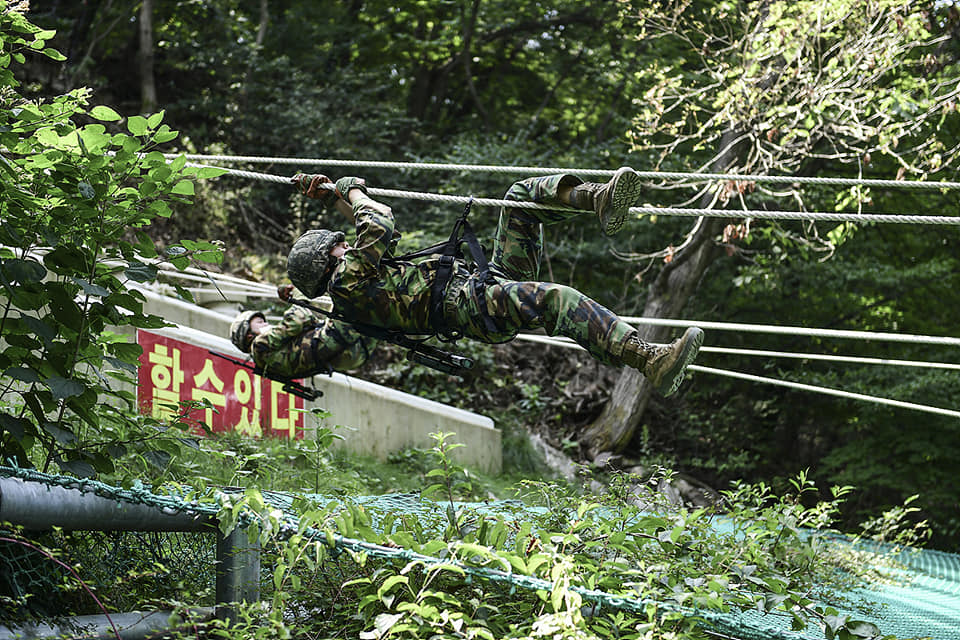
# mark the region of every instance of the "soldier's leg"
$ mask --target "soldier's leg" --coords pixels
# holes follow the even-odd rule
[[[641,339],[637,331],[606,308],[573,288],[553,283],[534,282],[499,281],[485,288],[483,302],[498,331],[492,336],[481,324],[472,322],[465,317],[464,335],[489,342],[499,342],[521,331],[542,328],[550,335],[570,338],[601,362],[616,366],[626,365],[640,370],[663,396],[671,395],[679,387],[687,367],[696,358],[704,333],[698,328],[689,328],[682,337],[667,345],[647,343]]]
[[[485,295],[488,311],[498,328],[515,333],[521,331],[543,328],[551,336],[562,336],[572,339],[595,358],[606,364],[621,365],[624,350],[635,330],[602,305],[570,287],[554,283],[501,281],[486,288]]]
[[[559,209],[533,209],[507,206],[502,209],[494,242],[494,251],[491,263],[507,277],[518,280],[538,280],[542,251],[542,224],[553,224],[591,212],[597,215],[604,233],[611,236],[621,229],[629,208],[637,203],[641,190],[640,176],[628,167],[621,167],[607,183],[590,183],[570,174],[559,174],[522,180],[514,183],[506,193],[503,199],[552,205],[556,205]]]
[[[491,265],[508,278],[516,280],[538,280],[541,261],[543,240],[542,223],[550,224],[581,215],[583,212],[545,209],[529,209],[509,206],[501,209],[495,238]],[[583,182],[575,176],[558,174],[544,177],[530,178],[516,182],[506,192],[503,199],[569,207],[558,197],[561,189],[567,190]]]

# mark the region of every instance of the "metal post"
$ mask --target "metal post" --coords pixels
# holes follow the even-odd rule
[[[218,532],[216,554],[216,587],[217,617],[222,620],[236,620],[237,614],[236,603],[256,603],[260,598],[260,546],[259,537],[254,535],[251,542],[249,528],[236,526],[231,533],[225,536]]]

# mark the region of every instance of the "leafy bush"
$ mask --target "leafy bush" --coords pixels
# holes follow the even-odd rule
[[[38,51],[55,60],[64,58],[44,44],[54,35],[31,24],[19,9],[0,1],[0,216],[4,220],[0,232],[0,337],[5,345],[0,357],[0,449],[3,458],[23,466],[52,465],[81,476],[113,471],[113,459],[138,443],[162,438],[176,451],[177,439],[163,436],[172,426],[174,436],[183,435],[179,428],[137,415],[134,395],[117,387],[117,381],[132,382],[141,349],[110,327],[153,328],[166,325],[162,318],[143,313],[144,296],[129,285],[155,280],[158,260],[168,260],[181,270],[193,260],[217,263],[221,253],[215,243],[184,240],[159,255],[145,230],[153,220],[171,215],[171,203],[188,201],[194,190],[193,179],[219,175],[219,170],[187,168],[183,156],[169,163],[158,149],[179,135],[163,123],[164,113],[124,118],[107,106],[88,107],[89,90],[77,89],[48,101],[30,101],[21,96],[10,65],[25,61],[25,53]]]

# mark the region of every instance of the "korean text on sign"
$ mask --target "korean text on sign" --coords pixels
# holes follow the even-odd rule
[[[145,331],[138,331],[137,339],[143,350],[138,375],[138,400],[141,410],[159,418],[170,418],[182,411],[177,403],[189,401],[206,402],[207,406],[191,411],[186,420],[193,422],[202,422],[214,431],[236,431],[254,436],[275,435],[303,438],[303,414],[296,410],[305,408],[303,399],[283,391],[282,384],[253,374],[249,369],[209,353],[207,349],[186,342]]]

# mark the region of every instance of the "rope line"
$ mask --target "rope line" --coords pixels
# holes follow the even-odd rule
[[[867,357],[803,353],[757,350],[715,347],[701,347],[700,352],[763,357],[795,359],[863,364],[871,364],[891,366],[914,367],[920,367],[933,369],[960,370],[960,364]]]
[[[480,171],[490,173],[514,173],[530,175],[565,173],[596,176],[612,176],[616,170],[584,168],[491,165],[475,164],[373,161],[349,159],[294,158],[232,155],[183,154],[186,160],[207,160],[217,162],[234,162],[291,165],[318,165],[334,167],[360,167],[460,171]],[[960,182],[944,181],[913,181],[882,179],[840,178],[805,176],[778,176],[774,175],[652,171],[637,171],[642,178],[669,180],[724,180],[789,184],[809,184],[847,186],[862,186],[919,189],[960,189]],[[182,154],[165,154],[170,159]]]
[[[695,326],[705,329],[712,329],[745,332],[765,333],[798,336],[824,337],[842,339],[857,339],[919,344],[931,344],[947,346],[960,346],[960,338],[945,336],[936,336],[848,330],[842,330],[775,325],[735,323],[689,320],[682,320],[626,316],[620,319],[631,324],[668,326],[684,328]]]
[[[823,354],[775,351],[704,346],[699,349],[700,353],[711,353],[757,357],[794,359],[862,364],[925,368],[951,370],[960,370],[960,364],[925,361],[921,361]],[[535,334],[519,334],[518,337],[530,342],[569,347],[579,346],[568,338],[546,336]]]
[[[687,370],[742,379],[748,381],[779,386],[850,399],[858,400],[952,417],[960,418],[960,411],[913,403],[837,389],[765,377],[738,372],[691,364]],[[524,340],[568,348],[583,349],[579,345],[566,339],[526,334],[521,334],[516,337]]]
[[[871,222],[909,224],[925,224],[956,225],[960,224],[960,217],[956,216],[909,215],[899,214],[877,213],[812,212],[756,210],[661,207],[630,207],[629,212],[637,214],[648,215],[658,214],[685,217],[740,218],[828,221]]]
[[[621,316],[622,321],[635,325],[654,325],[684,328],[695,326],[706,329],[743,332],[844,339],[869,340],[918,344],[929,344],[945,346],[960,346],[960,338],[947,336],[935,336],[916,334],[908,334],[804,327],[681,319],[652,318],[639,316]],[[226,274],[209,272],[193,267],[188,267],[181,272],[168,265],[161,265],[163,276],[195,281],[208,280],[224,281],[239,288],[248,288],[259,293],[276,295],[277,285],[247,280]],[[550,338],[555,341],[566,341],[566,338]],[[797,357],[812,357],[804,354],[797,354]],[[727,353],[740,353],[731,348]],[[776,352],[760,352],[766,355]],[[932,366],[937,363],[923,363]],[[713,347],[719,351],[720,347]]]
[[[669,215],[683,217],[706,217],[836,221],[914,224],[960,225],[960,216],[903,215],[899,214],[780,211],[750,210],[724,210],[645,206],[629,208],[630,213],[645,215]],[[570,208],[531,202],[441,194],[367,187],[369,195],[464,205],[472,199],[473,205],[559,211],[583,211]],[[218,167],[214,167],[236,176],[275,182],[291,184],[292,178],[269,174]],[[195,167],[211,167],[212,165],[193,165]]]
[[[689,365],[689,370],[736,378],[753,382],[757,382],[840,397],[849,399],[862,400],[874,403],[915,410],[957,418],[960,418],[960,411],[953,410],[901,401],[863,394],[784,380],[780,380],[738,372],[718,369],[696,365]]]

